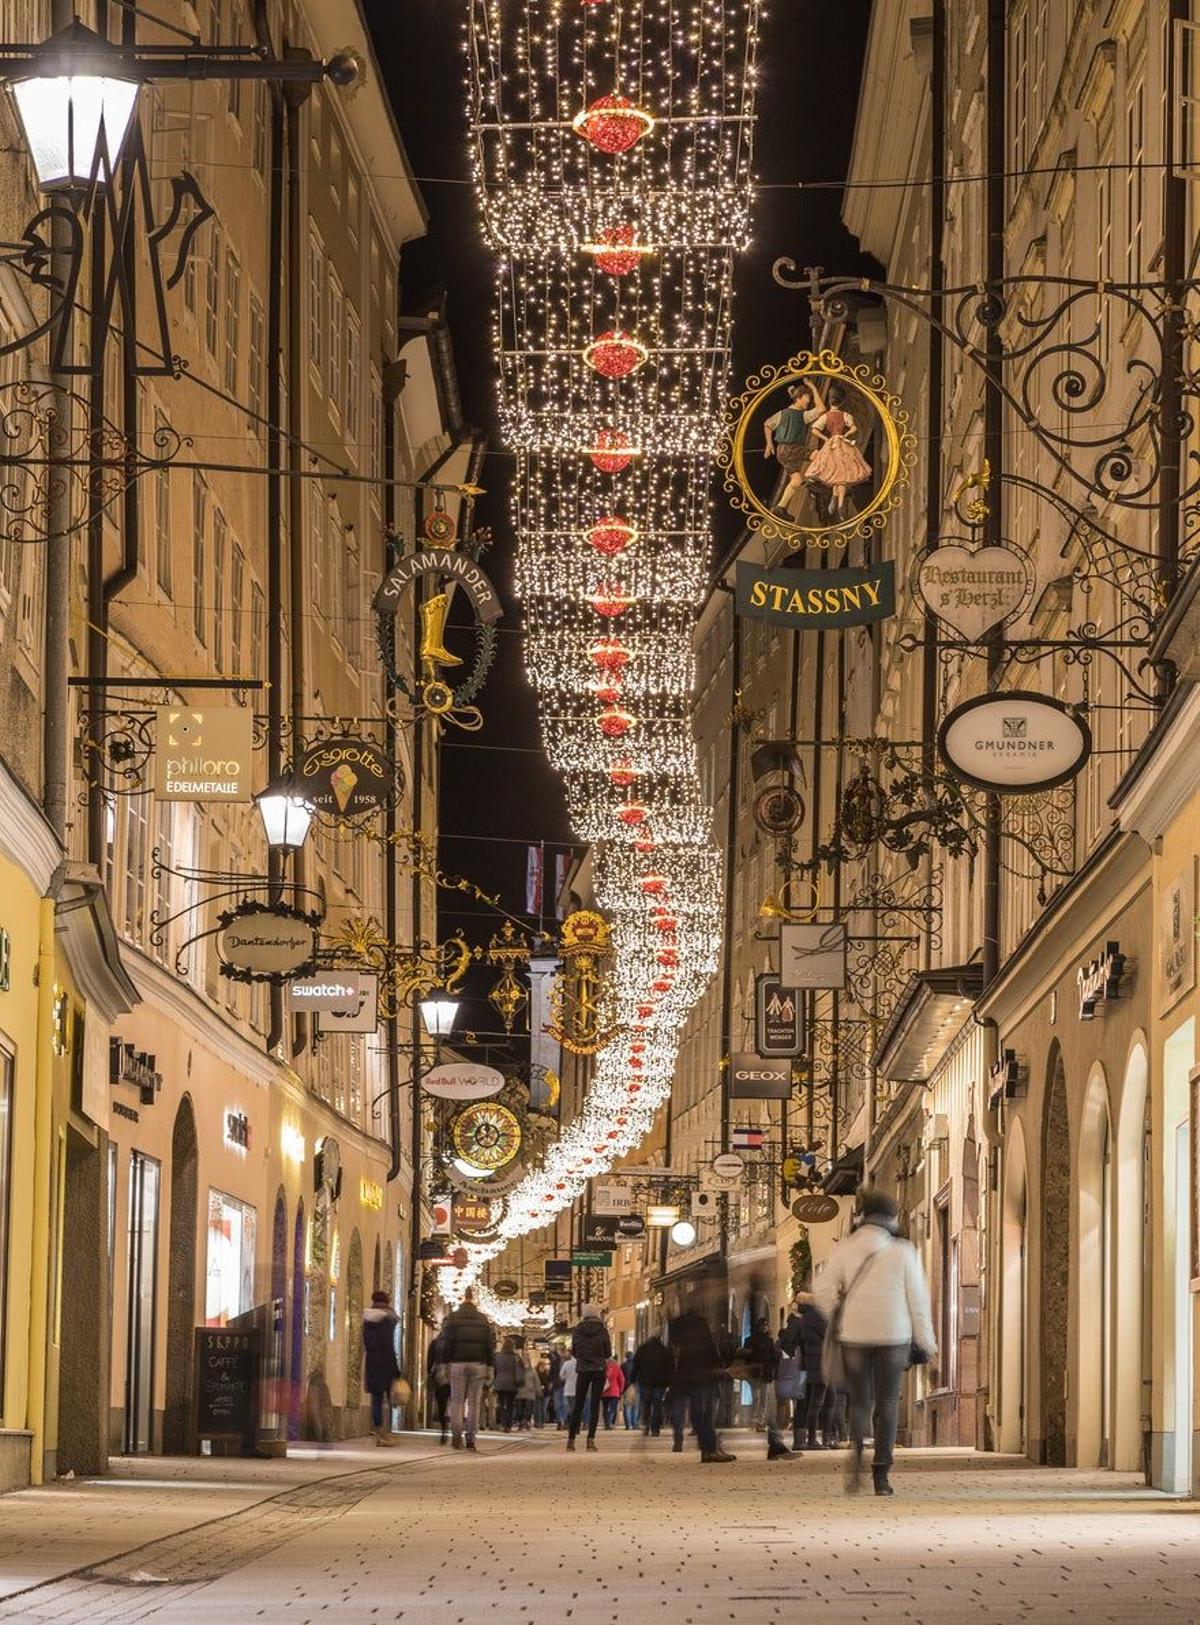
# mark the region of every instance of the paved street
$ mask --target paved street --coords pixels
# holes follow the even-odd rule
[[[565,1455],[560,1436],[485,1441],[477,1458],[441,1450],[425,1436],[410,1436],[392,1453],[356,1444],[275,1462],[149,1460],[116,1463],[112,1477],[28,1491],[0,1502],[0,1619],[233,1621],[408,1620],[470,1625],[486,1617],[500,1625],[589,1625],[643,1618],[650,1608],[671,1622],[766,1621],[803,1614],[824,1621],[1060,1621],[1116,1622],[1200,1619],[1200,1508],[1145,1491],[1133,1477],[1031,1469],[1022,1463],[947,1451],[902,1453],[894,1502],[843,1497],[837,1455],[767,1465],[761,1438],[736,1436],[737,1464],[700,1467],[694,1453],[671,1455],[666,1440],[641,1448],[617,1433],[602,1437],[599,1455]]]

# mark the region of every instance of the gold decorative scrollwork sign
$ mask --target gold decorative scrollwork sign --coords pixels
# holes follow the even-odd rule
[[[545,1030],[571,1053],[581,1055],[595,1054],[613,1040],[617,1031],[614,996],[609,975],[611,936],[607,922],[592,910],[576,910],[564,920],[559,951],[563,964],[550,995],[552,1017]]]
[[[801,352],[780,366],[767,365],[747,379],[745,390],[730,402],[726,420],[726,436],[718,456],[725,489],[751,529],[797,546],[827,546],[878,533],[899,502],[917,452],[903,405],[868,364],[850,364],[831,351]]]

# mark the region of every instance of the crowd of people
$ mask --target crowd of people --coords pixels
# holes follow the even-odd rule
[[[427,1383],[435,1401],[442,1443],[473,1451],[480,1431],[493,1426],[506,1433],[555,1426],[573,1453],[583,1432],[587,1451],[596,1451],[598,1432],[618,1427],[651,1439],[669,1428],[674,1452],[683,1452],[689,1429],[704,1463],[730,1463],[736,1458],[722,1447],[718,1425],[734,1420],[737,1395],[748,1396],[749,1423],[765,1437],[767,1460],[779,1462],[809,1451],[848,1447],[846,1489],[859,1490],[864,1442],[873,1439],[872,1476],[876,1494],[890,1495],[901,1380],[907,1367],[937,1355],[928,1291],[915,1249],[898,1234],[897,1210],[890,1198],[869,1190],[861,1194],[857,1226],[837,1245],[811,1289],[796,1295],[778,1332],[761,1316],[744,1341],[716,1332],[699,1308],[687,1308],[619,1361],[599,1306],[586,1304],[567,1344],[529,1353],[522,1338],[507,1336],[498,1348],[496,1333],[469,1294],[446,1318],[428,1350]],[[383,1393],[399,1375],[394,1354],[384,1347],[378,1304],[364,1320],[366,1376],[379,1443],[387,1442],[382,1424]]]

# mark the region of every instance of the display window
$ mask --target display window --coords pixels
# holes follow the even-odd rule
[[[205,1323],[210,1326],[227,1324],[253,1308],[257,1216],[255,1208],[221,1191],[210,1189],[208,1206]]]

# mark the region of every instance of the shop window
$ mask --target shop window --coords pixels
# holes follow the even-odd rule
[[[210,1189],[208,1208],[205,1321],[210,1326],[226,1325],[252,1308],[254,1301],[254,1270],[257,1214],[254,1208],[218,1190]]]

